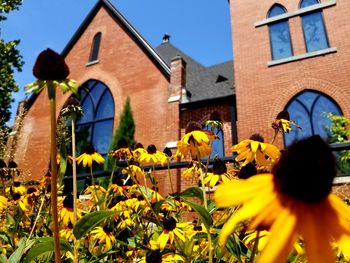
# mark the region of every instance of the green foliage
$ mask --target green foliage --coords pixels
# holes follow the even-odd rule
[[[326,129],[329,133],[330,139],[330,143],[338,143],[348,141],[348,137],[350,134],[350,129],[349,127],[350,123],[350,119],[344,116],[335,115],[331,113],[328,113],[327,116],[331,121],[332,122],[330,126],[325,126]],[[338,160],[337,164],[341,174],[350,174],[350,166],[349,162],[350,158],[350,150],[345,150],[343,151],[339,151],[338,154]]]
[[[19,52],[17,48],[20,40],[16,40],[7,42],[0,38],[0,74],[1,78],[0,87],[0,116],[4,117],[0,121],[0,126],[4,126],[6,122],[10,119],[10,113],[11,102],[14,101],[12,97],[12,92],[17,92],[19,88],[14,79],[14,69],[21,72],[23,64],[22,57]],[[3,14],[8,13],[13,10],[18,9],[18,6],[23,2],[19,0],[1,0],[0,9],[0,21],[7,19]]]
[[[135,132],[135,123],[134,121],[130,103],[130,99],[128,96],[125,102],[122,114],[121,114],[119,123],[118,127],[115,131],[113,137],[110,147],[110,151],[114,151],[117,146],[119,141],[121,140],[125,140],[128,146],[132,148],[135,144],[134,136]],[[112,158],[108,158],[105,164],[105,170],[110,170],[111,168],[112,170],[113,162]]]

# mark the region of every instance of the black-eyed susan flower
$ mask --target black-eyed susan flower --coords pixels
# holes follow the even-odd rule
[[[104,163],[105,160],[104,159],[100,154],[96,152],[94,147],[92,145],[88,145],[85,150],[84,153],[77,157],[77,163],[80,164],[82,163],[83,167],[89,166],[87,167],[92,167],[93,162],[100,164]]]
[[[290,120],[289,112],[287,111],[283,111],[279,113],[278,114],[276,118],[272,123],[272,128],[283,133],[288,133],[292,131],[292,126],[294,126],[300,129],[301,129],[301,127],[295,123],[291,121]]]
[[[118,160],[130,160],[133,156],[132,150],[129,148],[125,139],[122,139],[118,141],[117,146],[114,151],[112,151],[109,155],[117,159]]]
[[[91,200],[97,202],[103,197],[106,192],[106,189],[104,187],[95,184],[95,185],[88,186],[84,191],[83,193],[87,195],[89,195],[89,200]]]
[[[74,223],[73,201],[73,196],[72,194],[68,194],[66,197],[62,198],[58,201],[59,213],[59,220],[64,224],[62,225],[68,226],[69,223]],[[77,209],[77,219],[81,218],[82,214],[82,210],[81,209]]]
[[[225,163],[219,158],[215,158],[214,161],[213,166],[210,170],[210,171],[206,173],[206,175],[204,179],[204,184],[206,184],[210,186],[208,187],[213,187],[219,182],[227,183],[228,182],[235,177],[227,172],[227,167]]]
[[[27,191],[26,187],[21,184],[21,182],[15,181],[11,187],[9,188],[9,192],[12,194],[19,193],[17,194],[24,195]]]
[[[113,228],[107,224],[108,225],[102,226],[104,227],[99,226],[94,228],[95,229],[91,231],[91,237],[92,241],[97,242],[99,247],[100,247],[102,252],[104,253],[112,249],[112,248],[116,242],[115,234],[113,232]]]
[[[5,197],[1,195],[0,196],[0,211],[7,208],[8,203],[8,199]]]
[[[185,242],[184,231],[180,228],[187,225],[187,223],[177,223],[175,219],[172,217],[168,217],[163,220],[163,231],[159,236],[157,240],[158,241],[160,250],[163,250],[168,242],[171,244],[175,241],[174,240],[175,236]]]
[[[262,226],[270,227],[271,235],[259,258],[259,262],[284,262],[288,256],[300,233],[305,243],[306,254],[309,263],[324,262],[335,262],[335,256],[332,250],[331,244],[334,240],[343,248],[350,248],[350,208],[339,198],[331,193],[333,179],[336,174],[334,157],[328,145],[318,136],[313,136],[307,139],[297,142],[284,151],[278,163],[274,166],[272,174],[261,174],[245,180],[238,180],[219,186],[215,193],[214,198],[218,207],[228,207],[241,205],[238,211],[229,218],[222,229],[218,241],[220,245],[224,246],[229,236],[240,222],[251,218],[248,229],[255,229]],[[350,251],[346,249],[341,252],[348,256]]]
[[[177,142],[177,151],[176,156],[182,156],[186,157],[191,154],[192,159],[196,159],[204,157],[209,156],[211,152],[211,148],[209,142],[217,138],[214,133],[210,131],[202,130],[198,124],[194,122],[190,122],[186,129],[186,134],[182,137],[180,141]]]
[[[141,263],[165,263],[180,262],[184,262],[185,260],[186,259],[182,256],[171,252],[165,253],[163,253],[158,249],[154,250],[150,250],[147,252],[145,257],[141,258],[142,259],[138,262]]]
[[[25,196],[18,193],[14,193],[13,195],[12,193],[12,198],[15,205],[19,205],[17,206],[24,212],[28,211],[29,206],[28,205],[28,201],[26,197]]]
[[[252,162],[256,162],[257,168],[265,168],[269,167],[271,163],[275,163],[280,156],[280,151],[277,147],[273,145],[268,143],[264,143],[264,139],[260,135],[256,134],[251,136],[251,139],[244,140],[237,144],[231,147],[232,152],[237,153],[235,160],[241,163],[241,167],[245,165]]]
[[[145,163],[153,165],[154,164],[159,164],[164,165],[167,161],[168,159],[166,155],[162,152],[157,150],[156,146],[152,144],[147,147],[147,151],[140,151],[140,153],[138,159],[141,162],[145,162]]]
[[[25,86],[26,93],[38,93],[42,91],[46,86],[53,84],[62,88],[63,92],[71,91],[76,94],[78,89],[78,84],[73,80],[67,78],[70,72],[69,69],[62,56],[51,49],[48,48],[40,53],[37,58],[33,68],[33,74],[38,80]]]
[[[61,237],[68,241],[73,241],[75,237],[74,238],[73,229],[73,225],[70,221],[69,224],[64,226],[60,229],[60,233],[59,231],[60,237]]]

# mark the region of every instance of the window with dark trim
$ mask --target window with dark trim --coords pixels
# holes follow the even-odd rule
[[[336,102],[330,97],[324,94],[317,91],[311,90],[305,90],[293,97],[285,109],[290,113],[290,119],[300,125],[302,129],[293,129],[291,133],[286,133],[284,137],[285,145],[288,146],[295,140],[298,140],[317,134],[326,140],[330,137],[327,131],[326,126],[330,126],[331,122],[326,115],[328,113],[332,113],[336,115],[342,115],[342,111]]]
[[[293,56],[290,32],[289,29],[288,19],[284,20],[280,20],[276,22],[272,23],[268,25],[270,40],[272,60],[275,60]],[[280,15],[286,13],[286,9],[282,5],[278,4],[274,4],[270,9],[267,16],[269,18]]]
[[[324,23],[323,14],[322,10],[320,11],[316,11],[302,15],[301,14],[301,19],[305,43],[307,52],[311,52],[328,48],[329,44],[325,26]],[[302,0],[300,3],[300,8],[303,8],[319,4],[319,0]]]
[[[90,80],[85,83],[82,86],[79,90],[79,97],[84,114],[76,120],[77,154],[83,153],[87,145],[90,144],[94,146],[95,150],[105,157],[107,156],[109,149],[113,131],[114,115],[114,103],[112,95],[109,89],[102,82],[95,80]]]
[[[89,59],[89,63],[90,62],[98,61],[98,56],[100,47],[101,39],[101,35],[102,37],[101,31],[94,36],[92,43],[91,50],[91,51]]]

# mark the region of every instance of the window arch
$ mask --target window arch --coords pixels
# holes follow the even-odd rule
[[[101,40],[102,34],[103,33],[99,32],[94,37],[92,42],[91,51],[89,59],[89,63],[90,62],[98,61],[98,57]]]
[[[79,92],[79,97],[84,114],[76,120],[76,126],[77,148],[77,154],[81,154],[88,144],[92,144],[96,150],[98,152],[105,157],[108,153],[113,132],[114,114],[114,103],[112,95],[109,89],[102,82],[95,80],[89,80],[80,87]]]
[[[292,49],[291,38],[289,28],[288,19],[284,20],[280,20],[276,22],[272,23],[268,25],[270,40],[272,59],[275,60],[284,58],[289,57],[293,55]],[[270,9],[267,16],[269,18],[280,15],[286,13],[286,9],[282,5],[278,4],[274,4]]]
[[[298,129],[293,129],[292,132],[288,133],[284,135],[285,143],[286,146],[290,145],[294,140],[298,140],[312,135],[319,134],[322,138],[326,139],[328,138],[328,134],[324,126],[329,126],[331,122],[324,113],[332,113],[338,115],[342,115],[342,111],[338,105],[333,99],[326,95],[322,93],[312,90],[304,90],[293,98],[287,105],[286,109],[290,114],[290,119],[296,123],[301,126],[302,130]]]
[[[309,52],[325,49],[329,47],[329,44],[323,17],[322,11],[316,11],[311,13],[307,13],[301,16],[302,27],[303,29],[304,39],[306,47],[306,51]],[[319,4],[319,0],[301,0],[299,8],[303,8],[317,4]]]

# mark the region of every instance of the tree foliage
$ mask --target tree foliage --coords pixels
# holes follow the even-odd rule
[[[19,43],[19,40],[15,40],[6,42],[4,39],[0,39],[0,102],[0,115],[2,118],[0,121],[0,126],[3,127],[10,118],[11,113],[10,110],[11,104],[14,100],[12,97],[12,92],[17,92],[19,88],[15,81],[14,76],[14,70],[21,71],[24,62],[17,47]],[[6,20],[5,14],[7,14],[11,11],[17,9],[22,2],[21,0],[0,0],[0,22]],[[1,36],[1,30],[0,32],[0,38]]]
[[[127,97],[124,106],[122,113],[120,117],[118,128],[115,130],[112,141],[110,146],[110,150],[115,150],[118,144],[121,140],[124,140],[128,146],[132,148],[135,144],[134,136],[135,132],[135,125],[131,108],[130,99],[131,98]],[[109,157],[105,165],[106,170],[107,169],[111,169],[112,167],[112,162]]]

